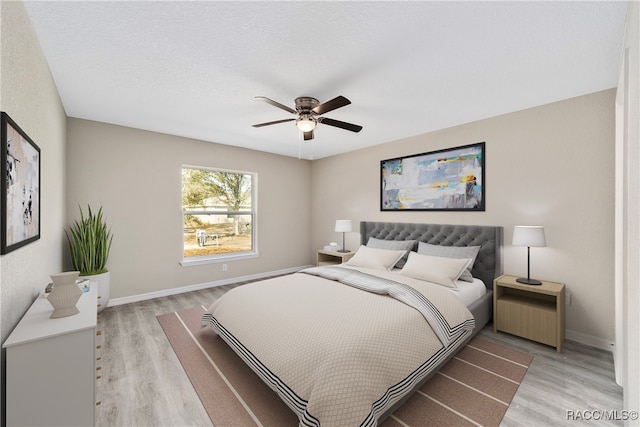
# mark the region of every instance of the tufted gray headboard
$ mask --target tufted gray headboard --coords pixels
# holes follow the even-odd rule
[[[493,289],[493,280],[502,274],[502,260],[503,230],[501,226],[456,225],[438,224],[375,222],[360,222],[361,244],[365,246],[370,237],[387,240],[416,240],[435,245],[450,246],[481,246],[472,271],[472,275],[482,280],[488,289]]]

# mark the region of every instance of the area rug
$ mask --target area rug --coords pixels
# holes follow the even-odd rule
[[[475,337],[430,380],[416,392],[396,411],[380,425],[385,427],[412,426],[499,426],[533,358],[527,354]],[[206,307],[196,307],[191,309],[161,315],[157,318],[214,425],[218,427],[261,426],[298,426],[298,418],[261,380],[210,327],[201,328],[200,319]]]

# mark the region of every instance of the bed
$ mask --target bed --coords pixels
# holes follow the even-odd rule
[[[293,274],[236,287],[214,302],[202,318],[202,325],[211,327],[297,415],[301,426],[339,426],[352,425],[375,426],[398,407],[443,365],[491,319],[493,279],[501,274],[502,227],[488,226],[373,222],[360,222],[361,246],[351,260],[339,266],[312,267]],[[457,294],[464,282],[484,286],[483,292],[463,303]],[[467,255],[471,250],[475,254],[473,263]]]

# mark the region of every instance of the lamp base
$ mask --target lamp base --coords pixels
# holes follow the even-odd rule
[[[541,285],[542,283],[541,281],[533,279],[525,278],[518,278],[517,277],[516,282],[528,285]]]
[[[341,253],[347,253],[351,251],[349,250],[347,250],[341,249],[336,252]]]

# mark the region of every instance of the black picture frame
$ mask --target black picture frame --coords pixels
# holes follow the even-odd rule
[[[7,113],[1,112],[0,136],[1,140],[1,164],[2,184],[0,217],[1,215],[1,231],[0,254],[4,255],[39,239],[40,235],[40,202],[41,168],[40,149],[29,137],[10,117]]]
[[[380,211],[485,211],[485,141],[472,144],[384,160],[380,161]]]

